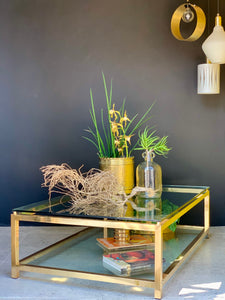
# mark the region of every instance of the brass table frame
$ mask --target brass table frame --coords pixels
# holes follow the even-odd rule
[[[39,215],[35,213],[26,213],[14,211],[11,217],[11,278],[19,278],[20,271],[35,272],[45,274],[91,280],[130,285],[152,288],[154,288],[154,297],[158,299],[162,299],[162,287],[175,272],[178,268],[195,249],[208,233],[210,222],[210,193],[208,188],[198,194],[193,198],[178,209],[175,214],[172,214],[162,221],[155,224],[126,221],[122,221],[103,219],[80,218],[74,217],[52,216]],[[28,264],[29,261],[40,256],[47,252],[51,251],[52,247],[56,247],[60,242],[53,245],[31,255],[21,260],[19,258],[19,222],[21,221],[68,225],[103,228],[104,232],[104,237],[107,237],[107,228],[117,228],[138,230],[145,231],[153,231],[155,234],[155,275],[154,280],[148,280],[131,278],[127,278],[87,272],[38,266]],[[177,226],[183,230],[197,230],[202,229],[196,237],[171,265],[170,265],[164,273],[162,264],[163,258],[163,230],[202,201],[204,201],[204,226],[187,226],[183,225]],[[174,188],[170,187],[165,191],[185,192],[190,193],[198,193],[199,189],[192,187],[183,188],[176,187]],[[72,237],[63,240],[63,242]]]

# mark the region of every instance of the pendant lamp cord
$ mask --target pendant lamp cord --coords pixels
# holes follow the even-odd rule
[[[210,21],[209,23],[210,17],[210,5],[209,0],[208,1],[208,18],[207,25],[207,29],[208,33],[207,31],[209,37],[209,29],[210,31],[209,25]]]
[[[218,14],[220,10],[219,5],[219,3],[220,5],[219,0],[217,0],[217,12]]]

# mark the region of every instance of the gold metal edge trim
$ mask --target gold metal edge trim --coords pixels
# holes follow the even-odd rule
[[[28,221],[44,223],[56,224],[69,225],[74,225],[88,227],[112,228],[126,229],[130,229],[148,231],[154,231],[157,225],[148,223],[143,223],[124,221],[114,221],[106,220],[108,221],[103,220],[89,219],[83,218],[85,219],[72,217],[50,216],[30,215],[26,215],[18,214],[14,216],[16,217],[15,218],[20,221]]]
[[[56,206],[60,204],[68,202],[70,198],[69,196],[63,197],[64,196],[59,196],[54,198],[53,198],[49,201],[50,200],[45,200],[41,201],[31,204],[20,207],[14,209],[13,212],[15,212],[23,214],[31,214],[37,212],[42,211],[45,209]],[[22,208],[25,207],[28,209],[23,211],[22,212]],[[35,206],[31,206],[35,204],[37,205]]]
[[[19,220],[17,219],[17,215],[13,213],[12,215],[11,213],[11,277],[14,278],[18,278],[19,276],[19,272],[18,268],[19,264]]]
[[[200,194],[198,193],[203,192],[209,190],[209,187],[196,188],[192,187],[175,187],[171,186],[167,187],[168,186],[163,186],[163,192],[169,192],[186,193],[195,193]]]
[[[153,288],[155,287],[155,282],[151,280],[146,280],[134,278],[121,277],[105,274],[94,273],[88,272],[79,271],[63,269],[59,269],[50,267],[42,267],[34,265],[33,266],[27,265],[20,265],[19,267],[20,271],[32,272],[53,275],[66,277],[83,279],[97,281],[104,281],[104,282],[120,284],[127,285],[131,285],[144,287]]]
[[[200,226],[186,225],[177,225],[176,230],[176,231],[180,232],[179,231],[183,232],[184,231],[188,233],[193,233],[197,231],[200,231],[204,229],[204,226]]]
[[[155,232],[155,279],[155,284],[154,297],[158,299],[161,299],[162,295],[163,279],[163,267],[162,263],[163,257],[163,244],[162,233],[160,224],[159,223]]]
[[[108,165],[109,164],[113,166],[116,165],[124,165],[129,164],[134,162],[134,158],[133,156],[131,157],[122,157],[112,158],[104,157],[100,158],[100,164],[102,165],[106,165],[104,164]]]
[[[167,216],[166,219],[165,219],[161,221],[162,226],[162,230],[166,228],[190,210],[195,206],[202,201],[208,196],[209,196],[209,189],[205,190],[198,195],[197,195],[193,198],[184,204],[183,206],[179,207],[178,212],[174,214],[174,212]]]

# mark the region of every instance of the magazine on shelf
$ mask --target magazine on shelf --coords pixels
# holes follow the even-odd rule
[[[138,250],[136,251],[118,252],[106,254],[103,255],[103,266],[109,270],[116,275],[127,276],[135,275],[136,274],[149,273],[154,271],[154,263],[155,257],[153,252],[148,250]]]
[[[152,250],[154,248],[154,244],[152,239],[151,236],[135,235],[131,235],[130,240],[127,242],[121,244],[114,239],[114,237],[104,238],[97,238],[97,241],[101,247],[105,250],[114,251],[122,250],[126,250],[129,248],[136,248],[134,249],[141,248],[149,248],[149,246]]]

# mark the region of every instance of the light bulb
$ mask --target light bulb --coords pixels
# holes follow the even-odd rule
[[[185,5],[186,8],[184,13],[183,14],[182,19],[185,23],[189,23],[193,21],[194,17],[194,14],[192,10],[191,10],[189,5]]]

